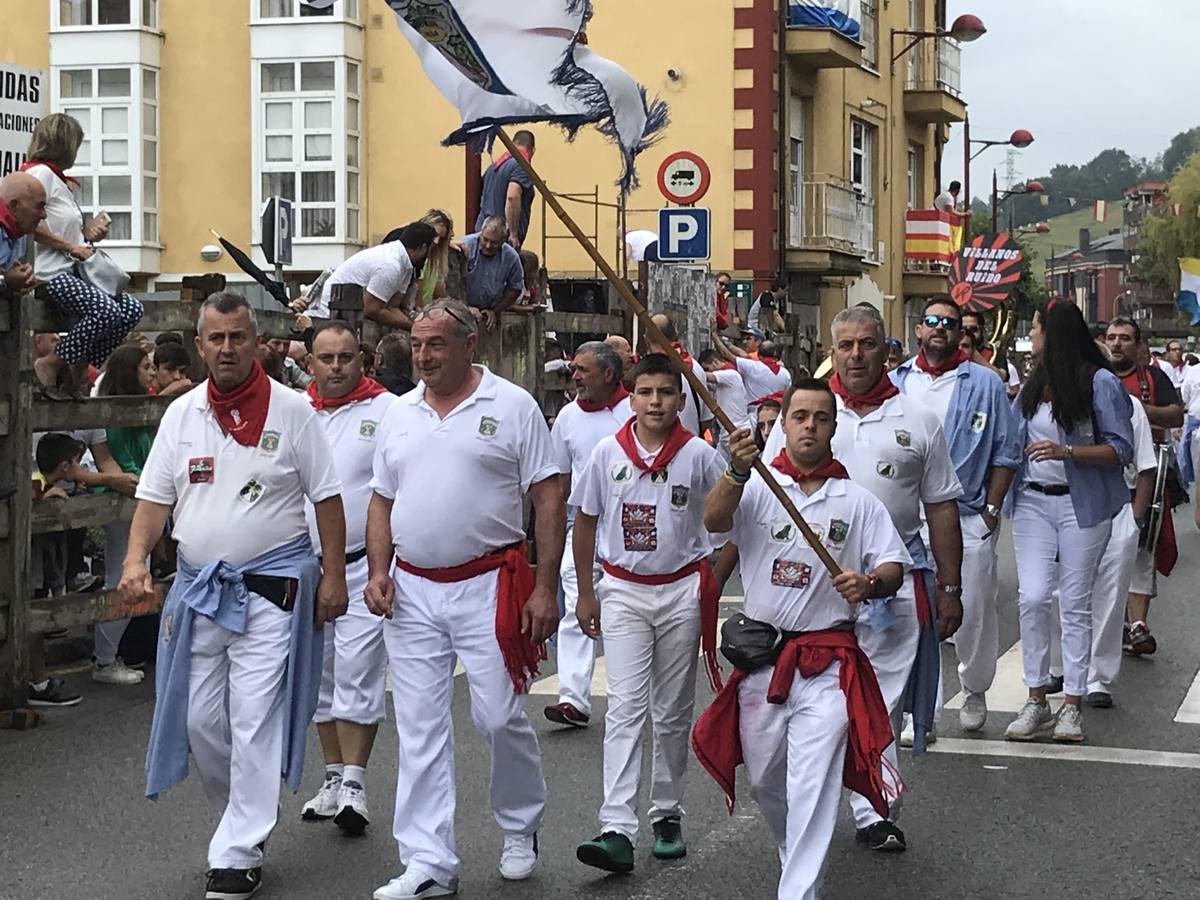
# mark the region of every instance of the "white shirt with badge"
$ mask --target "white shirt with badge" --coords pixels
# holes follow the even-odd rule
[[[786,390],[791,382],[791,376],[787,368],[780,365],[778,372],[773,372],[764,362],[744,357],[738,357],[735,363],[736,369],[743,379],[749,403],[780,390]]]
[[[370,486],[373,470],[373,463],[380,425],[388,410],[398,399],[396,395],[384,392],[369,399],[315,412],[330,447],[335,468],[343,486],[342,499],[346,522],[346,552],[352,553],[364,548],[367,510],[372,492]],[[311,503],[306,503],[306,518],[314,547],[320,547],[314,508]]]
[[[424,568],[455,567],[525,540],[522,499],[532,485],[561,474],[551,446],[550,433],[537,402],[526,391],[477,364],[483,376],[475,392],[442,418],[426,403],[423,381],[393,404],[383,422],[373,467],[372,490],[392,502],[391,529],[396,554],[411,565]]]
[[[837,592],[822,562],[758,474],[753,473],[736,508],[731,533],[722,536],[738,546],[745,597],[744,614],[787,631],[823,630],[855,621],[859,605],[851,605]],[[866,573],[884,563],[895,562],[908,568],[913,563],[883,503],[866,489],[846,479],[830,478],[812,495],[805,494],[792,479],[773,468],[771,472],[841,568]],[[911,593],[909,578],[903,582]]]
[[[601,440],[615,434],[633,415],[629,398],[625,397],[618,401],[611,409],[603,409],[592,412],[584,411],[575,400],[563,407],[558,414],[551,429],[551,440],[556,460],[562,473],[571,475],[572,484],[577,484],[592,453]]]
[[[721,477],[725,467],[715,450],[699,438],[690,439],[662,471],[648,473],[635,466],[613,435],[598,443],[571,494],[570,503],[586,514],[598,517],[596,545],[599,558],[639,575],[670,574],[710,553],[714,545],[703,525],[704,498]],[[647,451],[634,436],[637,451],[643,462],[650,466],[659,451]]]
[[[178,541],[180,554],[196,567],[218,560],[236,566],[307,534],[304,500],[317,503],[341,493],[342,487],[335,471],[329,446],[307,398],[271,379],[268,412],[258,445],[245,447],[223,432],[207,400],[207,380],[190,390],[166,408],[136,491],[136,499],[174,506],[172,537]]]

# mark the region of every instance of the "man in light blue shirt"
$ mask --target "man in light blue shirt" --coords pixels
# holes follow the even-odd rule
[[[494,327],[499,313],[512,306],[524,290],[524,276],[519,253],[507,242],[508,230],[503,218],[491,217],[485,221],[481,231],[462,238],[462,245],[467,257],[467,304],[489,331]]]
[[[24,261],[28,235],[32,234],[40,222],[45,219],[46,198],[44,190],[36,178],[23,172],[14,172],[0,179],[0,285],[19,291],[31,289],[36,283],[32,266]]]

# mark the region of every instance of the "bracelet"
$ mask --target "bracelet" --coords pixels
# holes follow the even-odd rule
[[[728,469],[722,476],[723,480],[730,484],[732,486],[740,489],[745,487],[749,479],[741,480],[732,476]]]
[[[733,469],[731,465],[727,465],[724,475],[732,482],[739,485],[745,485],[750,479],[751,473],[742,474]]]
[[[1066,444],[1064,447],[1064,460],[1073,460],[1073,453],[1074,447],[1070,444]]]
[[[937,587],[938,591],[950,594],[961,595],[962,591],[962,586],[958,584],[945,584],[938,582]]]

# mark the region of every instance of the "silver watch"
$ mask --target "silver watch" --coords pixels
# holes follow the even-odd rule
[[[983,508],[983,512],[990,516],[998,519],[1001,514],[1001,508],[994,504],[988,504]]]

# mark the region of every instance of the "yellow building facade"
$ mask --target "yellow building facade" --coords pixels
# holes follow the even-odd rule
[[[289,276],[302,282],[434,206],[445,208],[465,233],[467,153],[439,143],[458,123],[454,109],[430,86],[383,0],[337,0],[326,15],[312,15],[296,0],[228,0],[194,4],[178,0],[25,0],[5,20],[4,62],[51,71],[50,108],[80,118],[89,138],[74,173],[84,184],[83,208],[106,210],[115,219],[107,249],[145,286],[169,287],[185,275],[214,271],[240,275],[227,256],[209,262],[214,229],[264,262],[259,247],[259,211],[272,192],[295,200],[298,232]],[[654,230],[662,199],[654,178],[661,159],[679,149],[699,153],[712,171],[708,193],[698,204],[712,209],[712,267],[760,284],[781,273],[789,277],[794,305],[811,324],[825,325],[838,308],[866,300],[880,307],[894,330],[904,325],[904,300],[945,291],[944,278],[904,271],[904,209],[931,205],[947,126],[962,119],[965,107],[958,95],[957,47],[942,39],[923,40],[892,64],[892,54],[908,42],[892,31],[935,31],[944,12],[940,0],[861,0],[862,36],[857,43],[827,29],[793,28],[774,0],[693,0],[687,4],[628,4],[599,0],[589,31],[590,46],[615,60],[672,107],[665,138],[639,158],[640,187],[625,199],[625,228]],[[540,126],[535,164],[554,190],[574,197],[565,204],[610,260],[620,256],[619,156],[597,133],[586,129],[570,144],[553,128]],[[552,276],[591,277],[594,267],[538,200],[526,246],[541,255]]]

